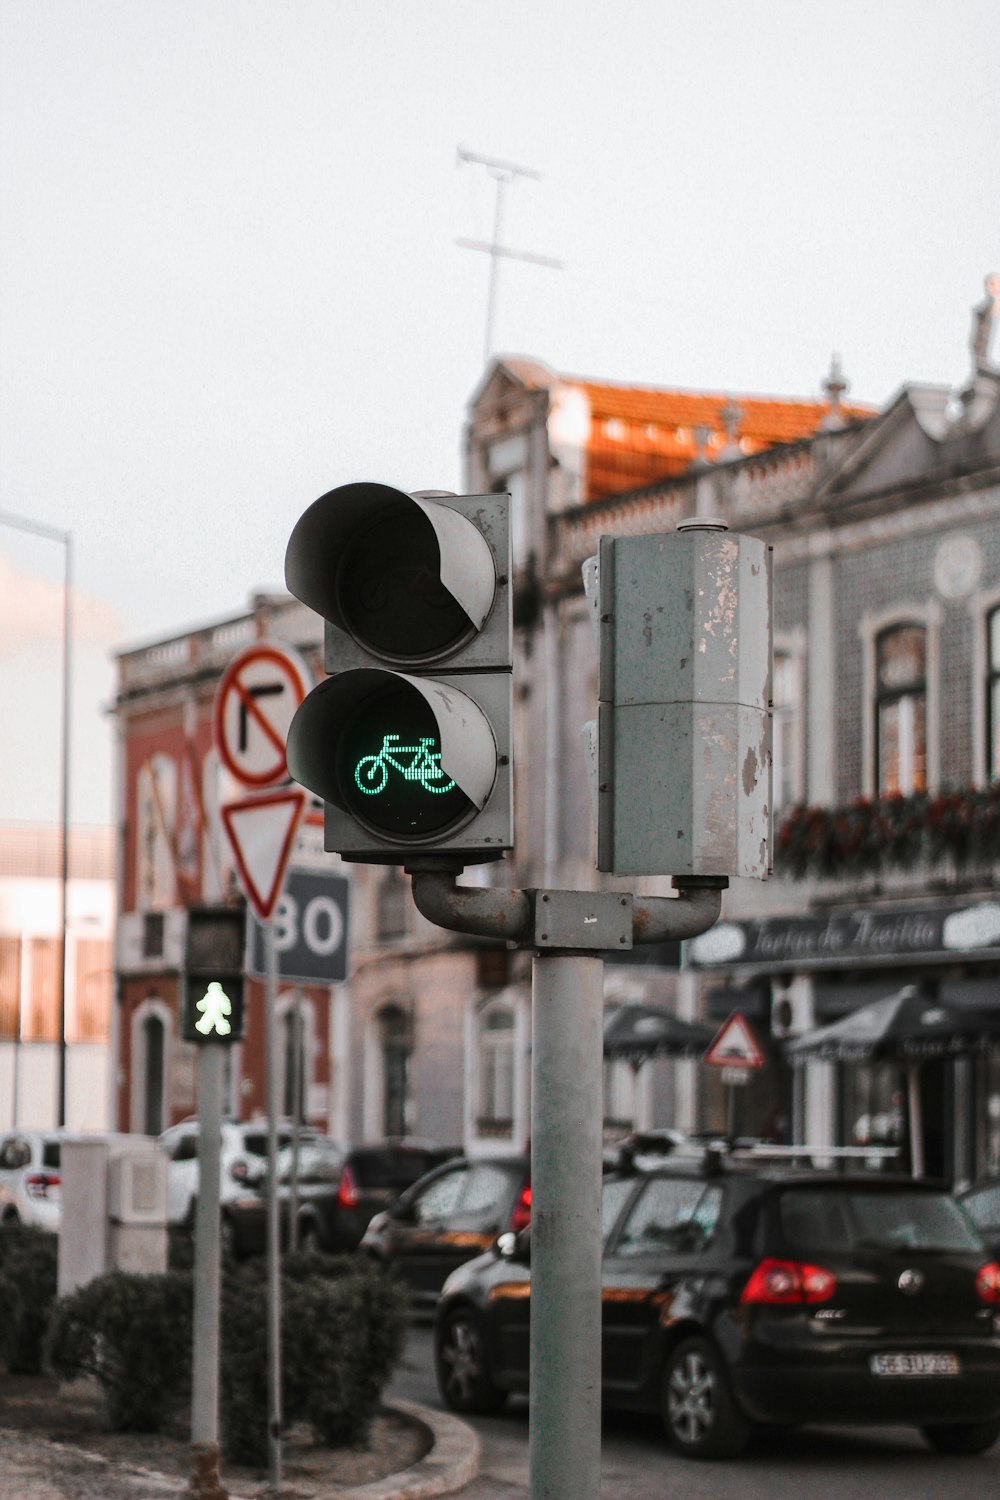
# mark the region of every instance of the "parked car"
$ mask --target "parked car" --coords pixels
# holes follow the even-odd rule
[[[200,1125],[196,1116],[167,1129],[158,1139],[168,1158],[168,1220],[171,1225],[193,1227],[199,1180],[198,1146]],[[239,1194],[247,1181],[253,1181],[265,1169],[268,1149],[268,1126],[265,1120],[242,1122],[227,1120],[222,1123],[220,1199],[224,1207]],[[293,1138],[293,1123],[283,1119],[278,1126],[278,1148],[286,1146]],[[316,1131],[306,1130],[301,1133],[302,1140],[316,1138]]]
[[[720,1459],[740,1453],[754,1424],[784,1426],[810,1422],[913,1423],[933,1448],[946,1453],[980,1453],[1000,1436],[1000,1267],[945,1188],[901,1177],[826,1174],[812,1170],[743,1165],[707,1152],[702,1160],[633,1168],[605,1176],[603,1194],[603,1393],[606,1405],[659,1412],[672,1444],[685,1456]],[[465,1413],[497,1409],[511,1391],[527,1390],[531,1233],[503,1237],[493,1249],[454,1271],[445,1284],[434,1317],[438,1388],[448,1406]]]
[[[361,1240],[361,1249],[383,1267],[396,1272],[406,1283],[413,1305],[433,1307],[449,1273],[462,1263],[479,1254],[505,1231],[518,1231],[530,1221],[530,1156],[519,1155],[499,1158],[456,1158],[419,1180],[385,1211],[375,1215]]]
[[[20,1222],[15,1201],[12,1195],[6,1187],[0,1184],[0,1229],[10,1225],[15,1225]]]
[[[957,1200],[972,1219],[991,1252],[1000,1259],[1000,1177],[984,1180],[958,1193]]]
[[[350,1147],[321,1136],[301,1145],[298,1168],[298,1243],[301,1249],[335,1252],[355,1251],[372,1216],[435,1166],[458,1154],[457,1148],[441,1147],[426,1141],[403,1139]],[[266,1173],[230,1200],[225,1209],[224,1233],[231,1250],[239,1256],[262,1252],[266,1243],[266,1205],[267,1182]],[[282,1244],[288,1245],[294,1164],[291,1145],[279,1153],[278,1192]]]
[[[13,1130],[0,1136],[0,1184],[7,1192],[10,1202],[0,1205],[4,1223],[21,1223],[38,1227],[51,1232],[58,1232],[61,1218],[60,1133],[56,1131]]]

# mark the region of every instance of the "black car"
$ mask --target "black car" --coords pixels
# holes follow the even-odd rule
[[[704,1160],[653,1167],[639,1166],[605,1176],[603,1195],[603,1396],[607,1406],[659,1412],[673,1446],[691,1457],[722,1458],[739,1454],[755,1424],[783,1426],[809,1422],[915,1424],[933,1449],[951,1453],[983,1452],[1000,1434],[1000,1271],[969,1219],[944,1187],[892,1176],[840,1176],[805,1169],[745,1166],[709,1153]],[[530,1294],[530,1234],[508,1238],[450,1276],[434,1317],[438,1386],[447,1405],[463,1413],[498,1409],[509,1392],[527,1390]]]
[[[972,1219],[991,1252],[1000,1260],[1000,1177],[984,1180],[958,1193],[956,1198]]]
[[[371,1217],[439,1163],[457,1154],[457,1148],[441,1147],[425,1141],[393,1140],[348,1148],[330,1138],[312,1138],[301,1143],[298,1162],[297,1203],[298,1244],[303,1250],[346,1252],[356,1249]],[[225,1206],[223,1222],[227,1248],[239,1257],[263,1252],[266,1245],[267,1174],[251,1182],[235,1200]],[[278,1196],[282,1245],[289,1245],[294,1166],[292,1147],[287,1145],[278,1155]]]
[[[403,1194],[397,1203],[371,1220],[360,1245],[383,1268],[395,1271],[406,1283],[414,1306],[433,1306],[446,1279],[456,1267],[478,1255],[502,1233],[523,1229],[531,1219],[530,1158],[526,1155],[491,1158],[457,1158],[428,1175]]]

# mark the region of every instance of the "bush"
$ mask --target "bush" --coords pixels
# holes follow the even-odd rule
[[[58,1237],[32,1226],[10,1225],[0,1229],[0,1306],[5,1310],[0,1322],[0,1357],[10,1373],[37,1373],[42,1369],[44,1344],[57,1289]]]
[[[406,1296],[399,1285],[356,1259],[302,1254],[288,1257],[282,1275],[283,1410],[286,1423],[308,1422],[317,1440],[334,1446],[364,1441],[383,1389],[401,1354],[405,1335]],[[109,1425],[115,1430],[160,1431],[190,1396],[193,1285],[190,1274],[175,1271],[146,1276],[117,1272],[99,1278],[56,1303],[49,1343],[49,1358],[56,1373],[67,1379],[90,1374],[102,1386]],[[220,1413],[223,1443],[229,1460],[265,1466],[268,1459],[267,1400],[267,1290],[265,1261],[225,1267],[222,1284],[220,1382]]]
[[[282,1322],[283,1414],[286,1422],[307,1421],[317,1439],[332,1446],[364,1441],[384,1386],[401,1355],[405,1334],[405,1296],[398,1286],[349,1257],[297,1255],[286,1258],[282,1280]],[[221,1420],[224,1449],[231,1461],[265,1464],[268,1456],[267,1411],[267,1321],[265,1268],[259,1262],[235,1269],[226,1281],[223,1296],[222,1365],[220,1376]]]
[[[194,1264],[194,1242],[192,1233],[185,1226],[171,1225],[168,1230],[168,1243],[167,1266],[169,1271],[192,1272]]]
[[[115,1430],[159,1432],[190,1392],[192,1307],[192,1278],[185,1273],[171,1272],[161,1275],[143,1275],[115,1271],[90,1282],[57,1303],[49,1344],[49,1356],[56,1373],[67,1379],[91,1374],[103,1389],[109,1425]]]

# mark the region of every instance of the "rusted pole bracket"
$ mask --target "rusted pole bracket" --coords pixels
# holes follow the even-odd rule
[[[459,886],[456,878],[461,871],[449,862],[420,859],[405,867],[412,878],[413,899],[419,911],[435,925],[455,931],[500,939],[519,946],[566,951],[609,952],[628,950],[636,945],[689,938],[708,930],[720,915],[722,891],[728,883],[727,878],[674,877],[677,897],[634,896],[623,892],[583,892],[542,889],[521,890]]]

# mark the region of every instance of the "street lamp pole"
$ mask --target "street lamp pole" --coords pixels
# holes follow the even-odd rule
[[[4,511],[0,511],[0,524],[58,542],[64,547],[62,686],[60,772],[60,814],[61,836],[59,1028],[58,1103],[58,1127],[66,1125],[66,1084],[67,1062],[66,1029],[69,844],[70,730],[71,706],[72,596],[72,533]]]

